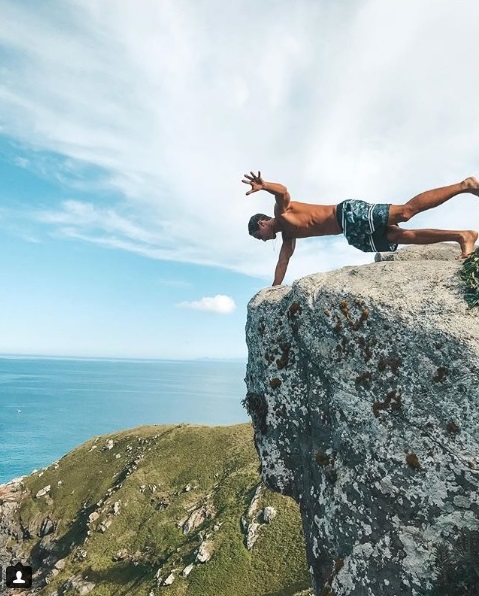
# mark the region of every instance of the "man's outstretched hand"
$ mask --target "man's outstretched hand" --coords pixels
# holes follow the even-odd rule
[[[241,180],[243,183],[251,185],[251,189],[245,193],[248,195],[263,189],[264,182],[261,177],[261,173],[259,170],[256,176],[251,170],[250,175],[246,174],[244,175],[246,179]]]

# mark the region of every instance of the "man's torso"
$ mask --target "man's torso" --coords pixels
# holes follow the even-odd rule
[[[286,210],[280,214],[275,208],[275,218],[280,227],[284,237],[293,238],[304,238],[314,236],[333,235],[340,234],[342,231],[336,219],[336,205],[319,205],[290,201]]]

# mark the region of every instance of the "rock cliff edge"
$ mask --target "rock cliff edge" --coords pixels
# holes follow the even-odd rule
[[[292,285],[261,290],[249,303],[246,333],[249,355],[245,404],[254,422],[256,447],[261,461],[263,479],[269,487],[295,499],[300,505],[309,566],[316,595],[409,595],[472,594],[477,588],[479,529],[479,495],[478,402],[479,326],[478,309],[469,309],[464,301],[455,246],[445,244],[432,247],[407,247],[390,259],[384,255],[371,264],[308,276]]]

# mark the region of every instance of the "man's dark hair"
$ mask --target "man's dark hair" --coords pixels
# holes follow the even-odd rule
[[[248,226],[249,235],[252,235],[256,233],[259,229],[259,221],[272,219],[273,218],[264,214],[259,213],[252,216],[249,221]]]

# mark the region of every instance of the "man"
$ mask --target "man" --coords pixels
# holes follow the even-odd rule
[[[396,251],[398,244],[429,244],[446,241],[458,241],[462,252],[460,258],[465,258],[473,251],[478,234],[475,230],[455,231],[431,229],[406,230],[399,227],[397,223],[409,221],[414,215],[435,207],[461,193],[471,193],[479,197],[479,182],[472,176],[457,184],[428,191],[421,193],[402,205],[386,204],[371,204],[357,200],[347,200],[337,205],[319,205],[292,201],[285,185],[263,181],[260,171],[257,175],[252,172],[241,181],[251,186],[246,196],[263,189],[275,196],[274,218],[259,213],[251,217],[248,226],[249,234],[257,239],[265,241],[275,238],[278,231],[282,233],[283,241],[275,271],[273,286],[282,284],[290,258],[294,252],[296,239],[317,236],[344,234],[348,243],[365,252],[388,251]]]

